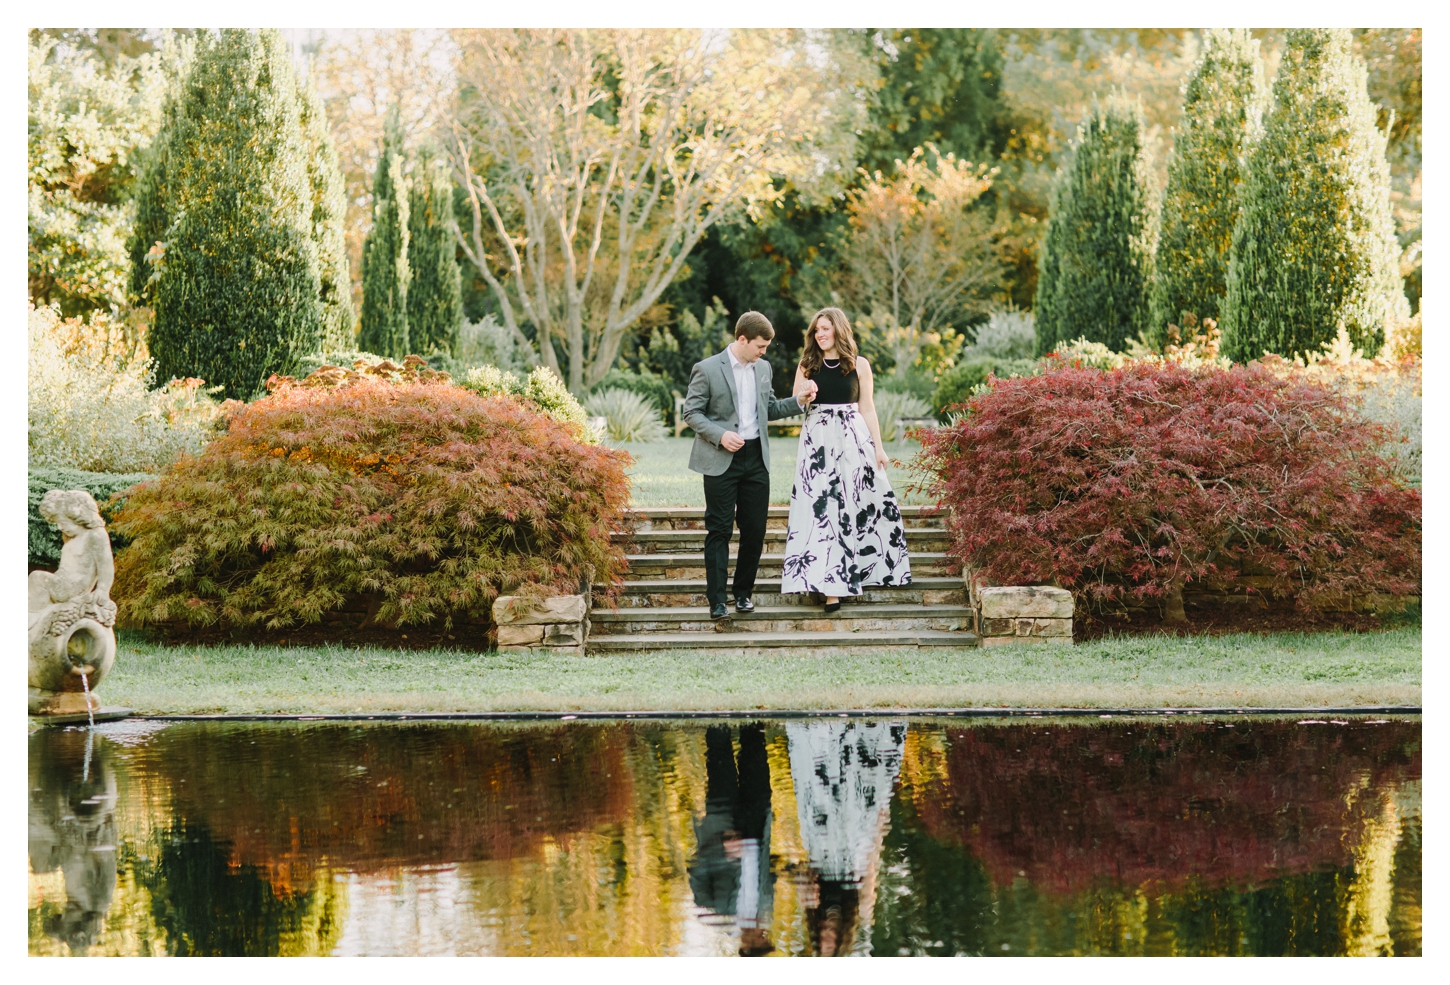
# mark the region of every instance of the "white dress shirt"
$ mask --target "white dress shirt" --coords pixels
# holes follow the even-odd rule
[[[756,373],[754,364],[745,364],[738,359],[731,348],[726,347],[733,371],[738,422],[737,434],[743,439],[748,440],[760,437],[758,419]]]

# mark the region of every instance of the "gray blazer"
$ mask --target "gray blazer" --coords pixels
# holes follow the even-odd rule
[[[720,447],[719,442],[726,431],[738,431],[739,421],[735,403],[732,366],[727,350],[695,363],[683,407],[684,422],[696,433],[688,468],[706,475],[721,475],[727,470],[734,454]],[[770,464],[767,421],[799,415],[802,410],[795,397],[779,400],[774,399],[770,365],[762,358],[751,364],[756,371],[757,409],[763,461],[768,471]]]

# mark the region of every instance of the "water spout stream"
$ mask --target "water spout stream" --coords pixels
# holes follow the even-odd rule
[[[89,726],[93,731],[95,723],[93,711],[91,705],[90,694],[86,672],[82,669],[80,673],[83,683],[83,688],[86,699],[86,708],[89,722]]]

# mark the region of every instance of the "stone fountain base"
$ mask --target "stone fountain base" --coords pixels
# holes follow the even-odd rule
[[[133,709],[119,706],[104,706],[95,710],[89,715],[83,710],[78,713],[64,713],[32,715],[32,721],[38,724],[70,725],[75,724],[87,724],[93,718],[96,723],[120,720],[133,716]]]

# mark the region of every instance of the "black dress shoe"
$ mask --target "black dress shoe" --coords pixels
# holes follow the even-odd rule
[[[832,603],[828,603],[824,605],[824,612],[828,614],[834,613],[840,610],[841,606],[841,602],[839,601]]]
[[[736,599],[735,606],[737,611],[743,613],[753,612],[755,608],[753,601],[748,597],[740,597]]]
[[[723,603],[717,603],[712,606],[710,615],[712,619],[718,619],[725,618],[729,615],[727,605]]]

